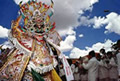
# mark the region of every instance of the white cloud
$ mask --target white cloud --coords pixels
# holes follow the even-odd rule
[[[100,28],[104,26],[105,26],[105,30],[106,29],[104,33],[106,34],[109,33],[113,32],[120,35],[120,22],[119,24],[120,20],[120,15],[116,14],[118,13],[112,12],[105,17],[97,17],[95,16],[94,18],[84,17],[86,16],[81,16],[80,21],[80,25],[88,26],[88,27],[93,25],[93,28],[98,29],[96,28]]]
[[[93,28],[96,28],[94,29],[102,27],[104,23],[105,17],[101,18],[102,17],[96,17],[95,15],[94,20],[94,24]]]
[[[92,47],[86,47],[87,50],[96,50],[94,51],[99,52],[100,49],[103,48],[107,51],[105,52],[110,51],[111,51],[112,42],[113,44],[114,42],[113,43],[112,41],[108,39],[109,40],[107,40],[103,43],[99,42],[95,44],[94,43]]]
[[[106,24],[108,25],[104,28],[109,31],[107,32],[114,32],[120,35],[120,15],[117,14],[112,12],[113,13],[111,13],[108,15],[107,15],[105,20],[104,21],[105,25]]]
[[[115,33],[120,35],[120,22],[119,24],[120,20],[120,15],[119,15],[116,13],[112,12],[106,16],[106,20],[105,18],[102,24],[106,25],[105,30],[106,28],[106,32],[112,33],[110,32],[115,32]]]
[[[80,48],[74,47],[71,52],[70,54],[70,58],[79,58],[81,56],[82,57],[88,54],[88,51],[79,49]]]
[[[73,44],[76,39],[75,35],[68,35],[65,40],[60,42],[60,50],[63,52],[69,51],[74,47]]]
[[[67,30],[65,30],[59,33],[62,35],[63,33],[63,36],[65,32],[66,33],[66,37],[65,40],[60,42],[60,49],[62,52],[66,52],[71,50],[74,46],[73,45],[76,39],[76,33],[73,29],[72,27],[68,27],[70,28]]]
[[[67,31],[67,35],[76,35],[76,33],[71,26]]]
[[[83,10],[81,10],[77,13],[81,15],[84,14]]]
[[[65,29],[61,31],[62,30],[58,30],[58,31],[60,35],[60,36],[71,35],[76,35],[76,33],[77,32],[73,31],[73,27],[69,27],[68,29]]]
[[[89,16],[80,16],[80,21],[79,25],[81,26],[81,25],[90,27],[94,22],[96,20],[93,18],[90,19]]]
[[[97,0],[90,0],[91,5],[99,1]]]
[[[85,36],[82,34],[79,35],[80,39],[81,38]]]
[[[112,41],[108,39],[109,40],[107,40],[103,43],[99,42],[95,44],[92,45],[92,47],[86,47],[86,49],[84,50],[82,50],[76,47],[73,48],[70,54],[70,58],[79,58],[80,56],[84,56],[88,54],[90,52],[88,51],[94,50],[95,52],[99,52],[100,49],[103,48],[107,51],[105,52],[110,51],[111,51],[112,42],[113,44],[114,42],[113,43]]]
[[[70,58],[67,56],[65,56],[65,58]]]
[[[4,46],[1,48],[6,48],[4,49],[8,48],[12,48],[14,46],[12,45],[11,44],[9,41],[5,41],[2,45]]]
[[[92,8],[93,4],[94,4],[99,1],[97,0],[53,0],[55,4],[54,7],[54,12],[55,10],[54,15],[52,18],[52,20],[56,22],[56,29],[61,33],[62,31],[62,35],[66,35],[65,31],[69,29],[69,27],[77,27],[79,24],[78,19],[81,13],[82,14],[83,14],[85,10],[92,10],[93,6]],[[47,3],[47,4],[50,3],[50,0],[37,0],[40,1]],[[18,4],[20,4],[18,3],[22,0],[13,0]],[[29,0],[23,0],[23,2],[27,2]]]
[[[8,29],[1,26],[0,27],[0,38],[4,38],[8,37]]]

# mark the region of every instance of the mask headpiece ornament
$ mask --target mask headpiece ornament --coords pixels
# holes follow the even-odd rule
[[[50,22],[50,18],[52,17],[54,10],[53,11],[53,6],[54,4],[52,0],[51,0],[51,4],[49,5],[44,4],[46,3],[38,2],[33,0],[31,1],[29,0],[28,2],[22,5],[22,0],[19,4],[20,8],[19,14],[21,17],[21,21],[19,22],[19,26],[20,26],[23,31],[24,29],[24,33],[26,31],[31,32],[33,33],[42,35],[50,31],[55,28],[55,22],[53,23]]]

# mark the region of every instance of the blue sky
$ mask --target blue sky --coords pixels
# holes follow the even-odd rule
[[[84,34],[84,37],[83,38],[79,38],[79,36],[77,36],[77,38],[80,42],[79,43],[81,44],[80,47],[76,40],[75,45],[76,46],[80,48],[84,49],[85,46],[91,46],[96,43],[99,42],[103,42],[106,40],[104,39],[109,39],[115,42],[117,40],[120,38],[120,35],[117,34],[113,32],[108,34],[104,34],[105,28],[106,25],[102,26],[102,27],[98,29],[93,29],[95,28],[85,26],[81,26],[74,30],[77,31],[77,35],[81,34],[80,33]],[[117,0],[100,0],[99,2],[93,5],[93,9],[92,12],[88,12],[83,15],[88,16],[89,13],[91,19],[92,18],[95,16],[100,17],[98,16],[104,17],[109,14],[109,12],[105,13],[104,10],[107,10],[114,11],[119,14],[120,12],[120,2]]]
[[[111,50],[107,48],[110,47],[110,43],[113,43],[120,39],[120,23],[119,25],[120,19],[120,4],[119,0],[77,0],[73,1],[75,0],[53,0],[55,4],[55,6],[54,4],[55,13],[52,20],[56,22],[56,28],[57,30],[60,34],[63,39],[61,46],[63,53],[70,57],[77,58],[80,56],[83,56],[93,49],[93,51],[94,49],[97,53],[100,48],[105,47],[107,51],[108,50]],[[10,29],[11,21],[16,19],[17,18],[17,14],[19,9],[18,2],[20,2],[20,0],[0,0],[0,33],[0,44],[5,43],[3,42],[7,41],[7,35],[3,36],[3,34],[6,34],[7,29]],[[109,12],[105,13],[104,10],[109,10],[112,12]],[[41,0],[46,2],[49,0]],[[26,1],[28,0],[23,0]]]

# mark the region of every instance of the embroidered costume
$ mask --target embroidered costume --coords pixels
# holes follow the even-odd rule
[[[0,81],[34,81],[32,80],[39,81],[55,81],[56,78],[57,81],[61,81],[61,80],[54,69],[55,68],[57,64],[57,60],[55,59],[54,55],[58,55],[60,54],[60,51],[55,47],[60,44],[61,39],[58,33],[56,32],[55,27],[55,22],[50,22],[50,19],[53,14],[53,1],[51,0],[51,5],[47,5],[41,2],[29,1],[23,5],[21,1],[20,3],[20,7],[19,16],[16,21],[12,21],[11,29],[9,32],[9,40],[13,45],[14,47],[12,51],[9,55],[6,62],[5,63],[0,69]],[[56,51],[56,54],[55,53],[54,51]],[[39,78],[37,77],[38,75],[39,77]],[[53,78],[54,75],[55,78]]]

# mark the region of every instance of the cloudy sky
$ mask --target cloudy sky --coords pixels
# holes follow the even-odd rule
[[[56,22],[56,28],[59,33],[63,39],[60,49],[66,56],[73,58],[79,58],[79,56],[82,56],[87,55],[90,50],[95,50],[97,53],[101,48],[105,47],[106,51],[112,50],[110,48],[112,43],[115,43],[119,38],[120,40],[120,4],[119,0],[53,0],[54,2],[54,15],[51,20]],[[18,14],[19,7],[18,5],[21,0],[0,0],[0,44],[9,44],[5,42],[8,40],[7,39],[7,32],[11,27],[11,21],[16,19]],[[41,1],[47,4],[50,4],[50,0],[39,0],[37,1]],[[111,12],[104,12],[104,10],[108,10]],[[24,2],[27,2],[29,0],[24,0]]]

